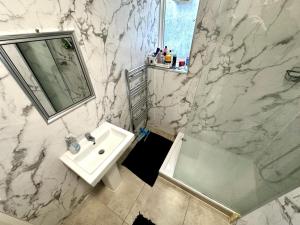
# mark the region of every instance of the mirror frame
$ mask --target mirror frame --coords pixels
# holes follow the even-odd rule
[[[51,32],[35,33],[24,34],[8,35],[0,36],[0,59],[12,75],[28,97],[33,104],[47,123],[48,124],[56,120],[86,103],[96,97],[85,62],[77,42],[74,31],[59,31],[55,32]],[[89,97],[85,98],[78,102],[51,116],[49,116],[44,108],[25,81],[21,74],[16,67],[7,54],[1,45],[11,44],[15,44],[20,42],[33,41],[39,41],[44,40],[55,39],[58,38],[71,38],[73,42],[75,47],[75,51],[79,61],[81,69],[82,69],[84,78],[86,79],[87,83],[90,93],[91,93]]]

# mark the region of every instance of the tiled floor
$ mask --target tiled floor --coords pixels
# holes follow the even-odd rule
[[[145,183],[124,167],[121,166],[120,169],[123,180],[118,189],[114,192],[107,188],[101,183],[96,188],[91,196],[86,200],[64,221],[63,225],[131,225],[140,211],[146,217],[150,219],[157,225],[228,225],[228,218],[222,214],[216,211],[198,199],[192,196],[188,193],[170,183],[162,178],[158,178],[154,186],[151,187]]]

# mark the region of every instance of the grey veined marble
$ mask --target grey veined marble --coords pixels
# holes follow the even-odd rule
[[[214,1],[201,1],[191,56],[191,65],[190,72],[198,76],[199,82],[195,95],[192,112],[189,117],[186,129],[186,133],[217,148],[222,149],[251,161],[255,167],[253,181],[254,187],[251,200],[236,204],[243,214],[266,202],[299,186],[300,175],[299,171],[300,147],[299,138],[296,137],[300,130],[299,116],[300,98],[300,84],[284,80],[285,71],[300,65],[300,23],[296,15],[300,8],[300,1],[225,1],[220,2]],[[253,202],[256,197],[257,201]]]
[[[299,209],[300,203],[299,198],[300,188],[298,188],[285,195],[269,203],[240,219],[237,223],[237,225],[270,225],[268,224],[277,225],[296,225],[300,223],[300,216]]]
[[[296,0],[256,0],[252,1],[214,0],[202,0],[200,4],[193,41],[191,53],[191,66],[187,75],[155,70],[152,76],[151,85],[156,86],[160,92],[152,91],[151,100],[150,122],[152,126],[163,128],[167,132],[175,133],[185,127],[185,133],[209,145],[251,161],[257,183],[253,183],[255,189],[265,182],[269,188],[256,194],[255,198],[259,200],[261,204],[285,193],[299,186],[299,158],[300,144],[298,136],[300,131],[299,115],[300,101],[300,83],[289,82],[284,79],[285,71],[300,66],[300,22],[298,18],[300,9],[300,2]],[[286,205],[279,199],[251,213],[260,218],[259,222],[252,216],[245,217],[249,224],[297,224],[298,213],[290,209],[291,205]],[[278,212],[283,212],[277,217],[269,216]],[[251,204],[245,200],[244,205]],[[294,191],[299,194],[299,188]],[[166,84],[162,89],[162,83]]]
[[[193,44],[190,73],[199,76],[199,85],[195,94],[194,109],[190,116],[187,129],[190,134],[234,153],[241,154],[259,160],[263,151],[296,117],[299,111],[300,99],[300,84],[286,81],[284,75],[286,70],[300,65],[299,55],[300,51],[300,23],[296,15],[300,7],[300,1],[262,1],[258,0],[252,1],[235,1],[225,0],[220,2],[214,1],[201,1],[200,8]]]
[[[125,81],[123,70],[142,64],[145,55],[156,47],[158,0],[140,1],[86,1],[82,0],[30,1],[5,0],[1,2],[0,13],[0,34],[33,32],[36,27],[43,31],[75,29],[95,90],[97,98],[50,125],[47,126],[3,65],[0,66],[0,143],[1,150],[0,165],[0,211],[36,224],[49,225],[56,224],[69,214],[74,207],[82,201],[89,191],[89,187],[58,161],[58,157],[65,151],[64,137],[71,132],[78,136],[93,129],[104,119],[126,128],[129,127]],[[270,159],[294,160],[277,153],[282,145],[287,153],[293,154],[298,142],[295,136],[290,136],[290,131],[298,132],[299,93],[300,85],[283,80],[285,70],[299,65],[299,21],[300,2],[296,0],[255,0],[251,1],[215,0],[202,0],[200,6],[191,54],[191,66],[188,75],[171,73],[152,74],[150,91],[151,99],[150,122],[158,127],[162,127],[169,132],[175,132],[185,126],[188,133],[213,145],[224,148],[230,152],[254,159],[260,169],[274,181],[267,155],[271,155]],[[242,222],[248,224],[297,224],[299,214],[291,209],[291,204],[285,203],[283,197],[255,211],[244,218]],[[299,188],[290,198],[298,204]],[[283,172],[277,179],[281,179],[286,176]],[[287,171],[295,170],[291,167]]]
[[[61,30],[75,30],[96,94],[96,99],[88,103],[49,125],[46,124],[18,85],[2,64],[0,64],[0,147],[1,151],[0,162],[0,211],[37,225],[50,225],[59,224],[87,195],[90,190],[89,186],[61,163],[58,158],[67,150],[63,139],[68,133],[72,133],[80,138],[85,132],[93,130],[101,121],[106,120],[125,128],[129,128],[129,120],[124,71],[142,64],[147,53],[156,47],[157,37],[157,25],[158,1],[153,0],[141,1],[136,0],[130,1],[93,1],[85,0],[31,1],[5,0],[0,2],[0,35],[35,32],[35,28],[39,28],[41,32]]]

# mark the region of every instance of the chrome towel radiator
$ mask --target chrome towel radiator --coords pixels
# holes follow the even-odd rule
[[[129,106],[131,121],[131,130],[136,133],[140,127],[146,127],[148,118],[148,87],[147,66],[143,65],[138,67],[131,70],[125,70],[126,81],[127,85],[127,93],[129,102]]]

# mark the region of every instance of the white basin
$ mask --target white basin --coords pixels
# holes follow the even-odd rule
[[[119,182],[115,180],[119,178],[119,174],[115,163],[132,142],[134,138],[134,134],[107,122],[103,122],[98,128],[91,132],[91,136],[95,137],[96,141],[95,145],[84,137],[79,143],[81,147],[80,151],[76,154],[72,154],[72,153],[68,151],[63,154],[59,159],[70,168],[89,184],[94,186],[103,178],[108,185],[114,190]]]

